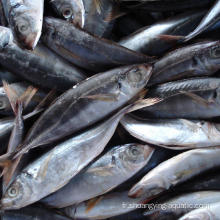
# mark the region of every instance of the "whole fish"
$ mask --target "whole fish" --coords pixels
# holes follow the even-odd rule
[[[114,133],[120,119],[129,107],[123,109],[106,121],[59,144],[23,169],[23,171],[17,176],[4,195],[1,201],[1,209],[18,209],[27,206],[58,190],[68,183],[69,181],[96,157],[102,152]]]
[[[160,164],[160,165],[153,169],[147,174],[143,177],[141,181],[140,181],[131,188],[129,192],[129,196],[134,197],[143,197],[143,196],[147,199],[151,199],[157,196],[161,193],[167,190],[172,186],[174,186],[191,178],[203,172],[215,167],[219,166],[219,158],[220,148],[212,148],[208,149],[196,149],[185,152],[178,155]]]
[[[198,220],[219,220],[220,212],[220,202],[215,202],[217,203],[212,203],[208,205],[205,207],[199,208],[192,211],[184,215],[183,217],[179,218],[179,220],[189,220],[193,219]]]
[[[85,10],[83,2],[83,0],[48,0],[57,13],[65,19],[70,22],[82,28],[84,27],[85,19]]]
[[[14,40],[12,33],[10,29],[4,27],[0,27],[0,36],[1,34],[0,43],[0,64],[18,76],[43,87],[54,89],[57,89],[62,91],[68,89],[86,77],[80,71],[58,57],[45,47],[41,45],[32,52],[27,50],[24,50],[19,47]]]
[[[177,219],[187,213],[202,206],[210,206],[216,202],[218,202],[220,198],[220,191],[200,191],[196,192],[193,192],[181,194],[170,198],[162,202],[160,200],[158,206],[155,205],[155,209],[145,211],[144,214],[148,220],[161,220],[165,218],[166,216],[166,219]]]
[[[26,207],[20,210],[8,211],[4,211],[4,212],[0,214],[2,220],[25,220],[40,219],[38,220],[48,219],[50,218],[54,220],[70,220],[70,219],[54,211],[49,210],[42,207],[32,207],[28,206],[30,207]]]
[[[65,207],[82,202],[103,194],[111,190],[131,177],[147,164],[151,157],[154,151],[155,150],[147,145],[133,144],[128,144],[124,145],[115,147],[104,155],[75,177],[65,186],[61,189],[48,197],[41,201],[46,204],[57,208],[61,208]]]
[[[168,50],[174,47],[178,42],[179,38],[174,36],[169,38],[168,37],[163,39],[162,35],[180,35],[184,36],[191,32],[189,30],[193,30],[200,21],[205,12],[203,9],[199,11],[194,11],[181,14],[156,23],[150,26],[144,27],[132,34],[119,41],[120,45],[132,50],[146,54],[154,56],[159,56]]]
[[[220,19],[220,0],[216,0],[215,4],[214,5],[209,11],[206,16],[202,19],[201,23],[197,26],[195,30],[190,33],[185,37],[185,41],[189,41],[190,40],[201,33],[206,30],[210,27],[217,23]]]
[[[158,119],[160,120],[152,119],[145,119],[130,115],[126,115],[122,118],[121,123],[126,130],[133,136],[145,142],[161,146],[162,147],[179,150],[198,148],[207,147],[214,147],[220,145],[220,124],[211,122],[203,121],[192,120],[180,119]]]
[[[153,61],[154,58],[143,55],[130,50],[112,42],[104,39],[98,38],[72,25],[65,21],[58,19],[46,17],[44,20],[44,30],[42,35],[42,39],[44,43],[56,53],[68,60],[70,62],[80,67],[97,72],[109,69],[113,67],[120,66],[128,64],[134,64],[148,62]]]
[[[220,85],[220,79],[211,77],[205,77],[203,78],[195,78],[183,80],[176,81],[162,84],[155,87],[149,90],[147,94],[147,98],[161,98],[164,100],[152,106],[150,106],[141,109],[137,112],[135,114],[142,117],[147,118],[178,119],[176,118],[195,119],[207,119],[215,117],[220,116],[220,99],[219,101],[220,93],[219,87]]]
[[[23,153],[35,147],[51,143],[92,125],[108,116],[125,105],[137,96],[147,83],[151,75],[152,67],[148,65],[135,65],[131,66],[127,66],[95,75],[79,84],[66,92],[56,99],[53,103],[41,116],[34,124],[27,135],[18,155]]]
[[[2,2],[4,9],[6,17],[11,28],[12,28],[15,35],[19,42],[29,49],[34,49],[37,44],[39,39],[41,35],[43,19],[43,14],[44,0],[34,0],[30,1],[26,0],[23,1],[19,0],[2,0]]]
[[[115,216],[124,214],[136,209],[142,206],[142,202],[143,203],[147,202],[140,198],[136,199],[130,198],[128,196],[128,191],[124,191],[120,192],[111,192],[102,196],[98,197],[95,198],[79,204],[77,205],[70,206],[63,209],[62,210],[66,215],[73,219],[95,219],[93,220],[102,219],[106,219]]]
[[[220,67],[220,41],[204,41],[206,42],[201,42],[191,45],[180,48],[173,51],[167,54],[155,63],[153,74],[150,81],[148,85],[153,85],[175,80],[197,76],[211,75],[217,71]]]

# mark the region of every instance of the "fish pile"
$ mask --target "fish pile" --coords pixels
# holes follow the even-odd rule
[[[1,184],[0,217],[8,220],[41,219],[66,220],[70,219],[149,220],[220,220],[220,56],[220,0],[30,0],[0,0],[0,152]]]

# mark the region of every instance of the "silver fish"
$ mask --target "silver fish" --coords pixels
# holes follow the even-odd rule
[[[196,149],[185,152],[178,155],[166,161],[161,163],[160,165],[153,169],[147,174],[136,184],[131,188],[129,192],[129,196],[134,197],[140,197],[144,196],[147,199],[151,199],[154,197],[167,190],[172,186],[174,186],[191,178],[203,172],[220,165],[219,155],[220,153],[220,148],[216,147],[217,148],[203,149]]]
[[[119,112],[108,120],[97,126],[69,139],[63,143],[59,144],[32,163],[26,167],[8,188],[1,201],[1,209],[18,209],[33,203],[58,190],[68,183],[74,176],[103,151],[104,148],[111,138],[123,114],[127,111],[127,107]]]
[[[130,115],[125,115],[121,121],[121,123],[126,130],[133,136],[145,142],[161,146],[167,148],[179,150],[196,148],[207,147],[214,147],[220,145],[220,124],[210,122],[202,121],[191,120],[181,119],[162,119],[158,120],[154,119],[144,119]]]
[[[32,1],[26,0],[2,0],[3,5],[6,17],[7,17],[9,24],[12,28],[19,42],[21,42],[26,48],[30,49],[34,49],[37,44],[39,39],[41,35],[43,19],[43,14],[44,0],[30,0]]]
[[[151,76],[152,66],[146,65],[134,65],[128,66],[111,70],[104,73],[97,74],[80,83],[67,91],[57,98],[53,103],[41,116],[34,124],[27,135],[21,148],[17,155],[27,152],[32,148],[52,143],[68,135],[72,134],[98,122],[124,106],[133,100],[141,92]]]
[[[131,177],[147,164],[151,157],[154,151],[154,149],[147,145],[133,144],[128,144],[124,145],[115,147],[100,158],[96,161],[83,172],[79,174],[71,180],[68,184],[58,191],[53,194],[42,200],[42,202],[50,206],[58,208],[66,207],[75,204],[79,203],[103,194],[111,190]]]

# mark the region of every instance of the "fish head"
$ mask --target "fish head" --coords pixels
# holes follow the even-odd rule
[[[21,175],[17,177],[13,183],[12,183],[3,196],[1,202],[1,208],[4,210],[13,209],[17,209],[22,207],[25,206],[26,202],[30,199],[32,195],[32,191],[30,186],[28,182],[25,178],[23,178],[22,173]]]
[[[57,13],[68,21],[82,28],[84,27],[85,19],[85,10],[84,5],[82,0],[66,0],[62,1],[58,0],[52,0],[51,3],[53,7],[57,12]]]
[[[127,71],[120,76],[120,80],[121,90],[126,94],[128,94],[138,92],[145,87],[152,73],[152,66],[142,64],[144,65],[135,65],[132,67]]]
[[[34,10],[22,9],[24,10],[16,11],[14,15],[15,16],[10,16],[10,23],[12,24],[14,33],[15,33],[17,39],[25,48],[30,49],[34,49],[38,42],[41,35],[43,19],[39,16],[38,15],[39,19],[36,19],[36,14],[38,13],[42,13],[38,10]]]
[[[147,159],[149,158],[153,151],[153,148],[149,147],[148,145],[134,144],[126,144],[128,145],[124,145],[124,151],[122,151],[119,153],[119,157],[122,161],[124,165],[130,169],[134,169],[138,167],[142,167],[145,163],[146,164]]]
[[[216,42],[212,42],[210,46],[206,49],[208,49],[208,53],[204,53],[205,56],[208,56],[206,57],[208,61],[208,65],[206,65],[206,67],[209,71],[210,68],[210,71],[215,72],[218,70],[219,70],[220,66],[220,41],[214,41]]]

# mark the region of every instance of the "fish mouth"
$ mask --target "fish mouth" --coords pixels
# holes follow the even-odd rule
[[[144,191],[143,187],[139,186],[136,186],[132,187],[128,194],[129,197],[134,198],[139,198],[143,195]]]
[[[13,207],[13,202],[8,200],[9,199],[2,199],[0,203],[0,210],[6,210],[11,209],[12,205]]]
[[[23,38],[23,43],[25,47],[26,48],[30,50],[33,50],[36,46],[39,40],[41,33],[42,32],[37,32],[29,34],[28,35],[24,40]]]

